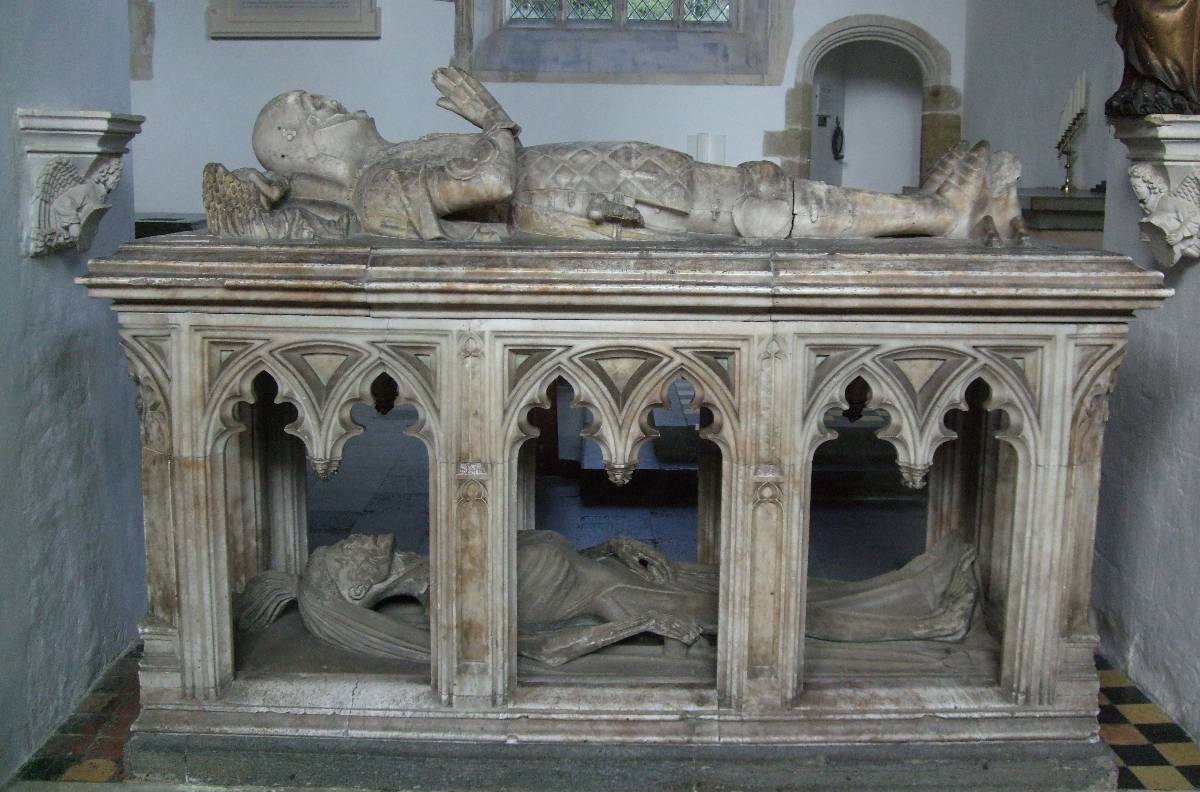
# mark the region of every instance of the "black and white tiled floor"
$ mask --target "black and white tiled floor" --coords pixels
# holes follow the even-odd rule
[[[1098,657],[1101,690],[1099,718],[1101,736],[1114,753],[1118,768],[1120,789],[1188,790],[1200,788],[1200,749],[1190,736],[1155,705],[1119,670]]]
[[[1200,789],[1200,746],[1155,705],[1119,670],[1097,657],[1101,689],[1099,699],[1100,735],[1113,751],[1118,770],[1118,789],[1184,790]],[[140,653],[137,649],[116,663],[97,683],[78,709],[21,769],[17,776],[19,780],[114,782],[123,781],[122,751],[140,704],[136,668]]]

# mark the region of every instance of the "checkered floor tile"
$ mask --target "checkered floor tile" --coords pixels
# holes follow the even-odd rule
[[[1184,790],[1200,789],[1200,749],[1190,736],[1155,705],[1120,671],[1099,657],[1097,663],[1100,678],[1099,715],[1101,736],[1114,752],[1118,769],[1118,785],[1120,789]]]
[[[1151,702],[1125,675],[1103,659],[1096,658],[1100,680],[1099,709],[1100,735],[1113,751],[1118,770],[1119,789],[1184,790],[1200,789],[1200,749],[1190,736]],[[19,772],[18,778],[25,780],[70,781],[119,781],[123,779],[122,752],[129,735],[129,726],[139,710],[139,694],[136,669],[140,652],[136,650],[118,662],[99,681],[78,709]]]

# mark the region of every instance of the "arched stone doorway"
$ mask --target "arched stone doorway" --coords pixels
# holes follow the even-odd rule
[[[950,83],[951,64],[949,51],[929,33],[913,23],[883,15],[858,15],[842,18],[822,28],[805,44],[799,55],[795,85],[787,91],[785,99],[785,129],[764,133],[763,155],[779,157],[784,170],[792,176],[807,178],[810,174],[812,135],[813,77],[820,60],[836,48],[852,42],[877,41],[895,45],[910,53],[921,67],[924,92],[921,129],[921,173],[922,179],[945,151],[959,141],[962,127],[961,96]]]

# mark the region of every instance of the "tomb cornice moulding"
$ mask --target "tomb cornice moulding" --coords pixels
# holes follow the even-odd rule
[[[25,161],[22,177],[22,203],[29,205],[25,239],[25,253],[35,257],[73,248],[81,253],[88,248],[100,221],[110,206],[106,197],[117,187],[122,171],[121,159],[133,137],[140,132],[144,117],[139,115],[83,110],[42,110],[18,109],[17,125]]]
[[[1155,306],[1173,292],[1163,287],[1161,273],[1147,272],[1117,254],[1043,248],[997,249],[959,243],[901,240],[714,247],[647,244],[512,243],[486,246],[447,243],[237,244],[215,242],[207,237],[180,236],[129,243],[113,257],[94,260],[83,282],[93,293],[138,310],[159,310],[182,304],[205,310],[256,304],[269,313],[327,314],[397,312],[405,314],[499,312],[515,316],[543,312],[550,306],[592,316],[728,316],[737,318],[850,313],[857,315],[1113,316]]]
[[[1148,243],[1158,264],[1164,268],[1200,260],[1200,115],[1155,114],[1137,118],[1110,118],[1116,136],[1128,149],[1130,183],[1145,217],[1139,224],[1143,241]]]

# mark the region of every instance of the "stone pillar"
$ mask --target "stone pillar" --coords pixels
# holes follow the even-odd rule
[[[1062,618],[1064,636],[1068,650],[1090,656],[1095,650],[1098,640],[1089,618],[1092,589],[1092,568],[1098,506],[1104,431],[1108,418],[1109,396],[1115,384],[1116,373],[1126,351],[1124,335],[1081,337],[1075,340],[1076,376],[1072,397],[1072,421],[1069,458],[1067,558],[1072,562],[1066,579],[1068,587]]]
[[[1026,433],[1020,440],[1023,446],[1019,456],[1006,588],[1000,679],[1001,686],[1018,705],[1053,705],[1061,647],[1061,619],[1067,570],[1069,452],[1072,422],[1070,393],[1073,381],[1073,351],[1068,341],[1060,338],[1054,344],[1053,357],[1065,365],[1048,366],[1047,394],[1038,437],[1032,438]]]
[[[795,649],[803,634],[803,618],[786,605],[802,599],[808,580],[803,568],[803,542],[798,538],[799,530],[789,517],[796,513],[791,490],[797,487],[794,466],[784,464],[786,423],[783,394],[794,392],[787,387],[789,356],[785,340],[773,335],[756,339],[758,350],[754,389],[747,422],[747,447],[752,449],[753,461],[737,490],[739,501],[733,507],[734,531],[740,522],[745,540],[729,543],[733,556],[723,560],[737,571],[736,580],[745,580],[746,608],[731,610],[733,620],[744,625],[746,647],[742,709],[762,711],[786,707],[794,694],[793,665],[800,661]],[[733,626],[722,625],[723,639],[738,638]],[[730,690],[738,690],[736,676],[730,679]]]
[[[534,530],[536,526],[536,444],[530,440],[522,443],[518,454],[517,477],[517,499],[516,508],[518,513],[517,526],[517,531]]]
[[[147,611],[138,628],[144,645],[143,656],[139,664],[139,678],[144,700],[153,699],[155,690],[177,691],[180,682],[179,596],[176,572],[176,529],[170,496],[175,463],[170,402],[170,377],[168,353],[172,341],[167,328],[129,328],[123,331],[123,345],[136,391],[136,405],[140,429],[140,471],[146,558]]]
[[[308,558],[307,529],[307,458],[302,440],[285,433],[283,428],[287,423],[283,405],[266,405],[269,409],[260,424],[262,428],[259,439],[261,479],[263,483],[264,540],[269,548],[269,556],[263,559],[273,569],[299,574],[303,570]]]
[[[492,432],[496,424],[489,412],[496,399],[490,394],[486,342],[477,334],[466,331],[455,334],[460,364],[448,425],[454,433],[455,465],[450,496],[451,512],[449,531],[439,537],[440,553],[451,553],[453,561],[437,566],[452,578],[437,585],[444,602],[453,603],[454,614],[447,626],[454,639],[442,642],[438,649],[455,653],[446,664],[452,675],[441,682],[447,699],[458,705],[489,706],[502,703],[515,684],[515,666],[509,662],[515,628],[515,553],[510,551],[513,538],[506,535],[504,518],[510,503],[507,489],[516,490],[516,481],[507,483],[496,478],[497,467]]]
[[[266,515],[262,512],[266,503],[262,461],[265,445],[268,441],[266,429],[266,406],[261,398],[253,405],[239,403],[234,416],[246,425],[246,430],[231,437],[225,446],[223,464],[226,517],[229,533],[227,540],[229,556],[229,581],[232,593],[240,593],[248,580],[264,569],[269,550],[266,532]]]
[[[215,699],[233,677],[233,628],[230,597],[227,514],[228,510],[225,488],[225,445],[210,437],[204,421],[207,405],[203,370],[192,362],[203,358],[201,343],[192,328],[184,324],[173,338],[172,360],[173,455],[177,463],[173,466],[170,492],[158,496],[168,498],[177,520],[176,565],[178,572],[182,695],[186,698]],[[229,426],[224,429],[232,434],[239,427]]]

